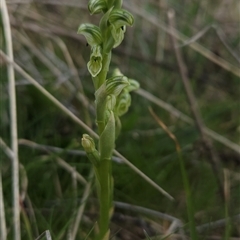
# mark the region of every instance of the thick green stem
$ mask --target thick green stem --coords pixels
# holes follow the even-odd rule
[[[108,233],[109,229],[110,217],[110,213],[112,205],[111,201],[112,197],[111,198],[112,194],[111,173],[111,160],[101,160],[100,163],[98,171],[99,171],[100,181],[100,190],[99,195],[100,207],[99,228],[99,234],[97,239],[99,240],[103,240],[108,239],[108,235],[105,235]]]
[[[97,170],[99,178],[99,189],[98,189],[100,209],[100,214],[98,222],[99,229],[99,233],[96,240],[105,240],[109,239],[108,233],[110,233],[109,229],[110,217],[110,212],[112,205],[112,187],[111,180],[112,176],[111,171],[111,159],[100,159],[99,165]],[[103,53],[102,69],[98,76],[94,79],[95,85],[95,90],[98,90],[106,80],[111,58],[111,52],[109,53]],[[100,136],[104,130],[106,125],[104,117],[105,117],[106,100],[106,96],[103,95],[99,101],[96,105],[97,118],[98,130]]]

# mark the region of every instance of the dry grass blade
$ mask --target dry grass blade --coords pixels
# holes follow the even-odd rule
[[[177,41],[173,34],[172,33],[172,38],[173,46],[178,64],[182,82],[188,99],[190,108],[195,121],[196,126],[198,129],[205,147],[206,147],[206,149],[209,153],[211,157],[210,156],[210,161],[212,168],[213,172],[215,175],[218,182],[219,190],[221,194],[223,199],[224,199],[223,175],[222,171],[221,164],[219,157],[213,146],[211,141],[207,137],[203,129],[205,125],[202,118],[199,110],[197,105],[197,101],[191,86],[190,81],[188,77],[188,69],[181,52],[179,48],[177,46]],[[171,29],[169,30],[172,31],[176,28],[175,23],[175,14],[174,10],[169,10],[168,15],[170,25]]]
[[[74,167],[70,166],[67,162],[62,159],[58,157],[57,156],[56,161],[58,164],[60,166],[72,174],[73,174],[77,177],[76,178],[81,184],[86,185],[87,183],[87,181],[83,178],[81,174],[78,173]]]
[[[44,238],[45,236],[46,240],[52,240],[51,235],[49,230],[47,230],[44,232],[37,238],[34,240],[40,240]]]
[[[130,162],[122,155],[117,151],[115,150],[112,152],[117,156],[123,160],[123,162],[127,165],[135,172],[139,175],[147,182],[155,188],[165,196],[172,201],[174,200],[174,198],[162,188],[152,180],[136,167]]]
[[[174,142],[176,146],[176,152],[177,150],[182,176],[183,182],[186,194],[186,202],[188,214],[190,230],[190,234],[192,239],[197,240],[198,238],[196,231],[195,225],[194,214],[194,210],[193,206],[192,195],[189,182],[188,177],[182,157],[181,150],[181,149],[177,139],[174,134],[172,134],[168,128],[159,118],[153,111],[151,108],[149,110],[152,115],[156,121],[163,129],[169,136]]]
[[[229,220],[232,221],[237,222],[239,225],[240,221],[240,214],[239,214],[237,215],[236,215],[232,217],[227,219],[225,218],[226,219],[221,219],[214,222],[207,223],[196,227],[196,228],[199,233],[203,233],[208,230],[211,229],[223,228],[225,225],[226,227],[226,225]]]
[[[155,96],[148,92],[143,89],[140,89],[136,91],[136,93],[153,103],[169,112],[173,115],[185,122],[189,124],[193,125],[194,123],[193,119],[189,117],[171,105],[167,103]],[[223,136],[211,130],[205,126],[203,128],[204,133],[216,141],[217,141],[224,145],[233,150],[237,153],[240,154],[240,147],[238,144],[234,143],[228,139],[227,139]]]
[[[14,153],[13,152],[7,145],[0,136],[0,145],[2,149],[8,157],[12,160]]]
[[[70,111],[63,105],[54,97],[47,91],[35,80],[19,66],[19,65],[12,61],[0,50],[0,55],[4,57],[7,61],[8,63],[12,63],[9,65],[13,65],[16,70],[23,76],[33,85],[46,97],[50,100],[67,115],[73,120],[77,123],[83,128],[90,133],[93,137],[98,138],[98,135],[90,128],[78,118]]]
[[[39,144],[35,142],[25,139],[19,139],[18,141],[19,145],[23,145],[32,148],[44,151],[50,151],[56,153],[66,153],[70,155],[81,156],[86,156],[86,152],[81,150],[75,150],[65,149],[57,147],[45,145]],[[123,163],[122,159],[117,157],[114,157],[113,155],[112,160],[115,161],[117,163]],[[1,137],[0,139],[0,146],[1,144]]]
[[[195,42],[204,36],[209,30],[213,28],[216,32],[217,35],[225,47],[228,51],[235,59],[238,63],[240,63],[240,59],[239,57],[234,51],[228,44],[226,40],[226,37],[223,31],[217,26],[213,24],[214,25],[207,26],[192,37],[186,42],[179,46],[181,47],[186,46],[194,42]]]
[[[134,211],[140,214],[142,214],[155,217],[168,221],[172,222],[177,220],[180,221],[179,219],[175,217],[168,214],[164,213],[154,210],[139,206],[122,202],[114,201],[114,206],[118,208],[130,211]]]
[[[169,26],[168,26],[163,22],[162,22],[154,16],[147,13],[147,11],[140,10],[139,7],[131,5],[131,4],[125,2],[124,5],[125,7],[135,14],[142,17],[144,19],[155,26],[161,28],[161,29],[177,39],[184,43],[184,42],[188,41],[188,37],[187,37],[175,29],[170,30]],[[226,70],[234,74],[239,77],[240,77],[240,69],[215,54],[211,51],[205,48],[199,44],[195,42],[194,42],[189,45],[188,46],[208,59],[221,67]]]
[[[169,136],[175,143],[177,151],[180,151],[180,146],[175,136],[175,135],[172,134],[167,127],[160,119],[153,111],[151,107],[149,107],[149,110],[151,114],[155,120],[162,128]]]
[[[95,138],[99,140],[99,136],[89,127],[77,117],[63,105],[54,97],[47,91],[35,80],[27,73],[17,64],[9,59],[7,55],[2,52],[4,51],[0,50],[0,54],[9,64],[13,65],[15,69],[40,91],[46,97],[50,100],[61,110],[75,122],[81,126],[84,129],[91,135]],[[160,192],[171,200],[174,200],[174,198],[158,185],[141,171],[130,162],[122,155],[118,152],[119,151],[114,150],[114,154],[122,159],[125,164],[127,165],[147,182],[155,188]]]
[[[78,8],[87,9],[85,3],[82,3],[78,1],[67,1],[67,2],[64,0],[41,0],[42,5],[43,4],[56,5],[78,7]],[[30,0],[12,0],[8,1],[8,4],[30,4],[34,1]]]
[[[71,174],[73,174],[77,177],[76,178],[81,184],[86,185],[87,183],[87,182],[82,176],[82,175],[77,172],[75,168],[70,165],[65,161],[59,157],[56,157],[55,162],[56,160],[57,164],[63,168]],[[40,146],[34,142],[24,139],[19,139],[19,144],[22,144],[30,147],[36,149],[40,149],[48,153],[50,153],[52,151],[51,148],[49,149],[45,146]],[[63,149],[62,151],[64,151]],[[58,150],[57,152],[59,152]]]
[[[7,232],[5,216],[4,201],[3,195],[2,180],[2,174],[0,169],[0,237],[2,240],[6,240],[7,238]]]
[[[82,200],[78,209],[76,217],[74,222],[73,229],[72,231],[70,240],[75,240],[76,238],[77,232],[79,228],[79,227],[82,217],[85,206],[90,193],[92,184],[92,180],[94,176],[94,171],[92,168],[90,171],[89,177],[89,181],[86,186],[85,191],[84,191]]]
[[[13,199],[12,197],[13,205],[13,216],[14,240],[20,240],[21,233],[20,224],[20,208],[19,204],[20,200],[19,193],[19,168],[18,149],[18,145],[17,141],[18,137],[17,128],[17,112],[16,99],[15,84],[15,80],[14,69],[12,65],[8,65],[7,70],[8,70],[9,90],[9,97],[10,107],[9,105],[10,113],[10,118],[11,140],[11,147],[13,152],[12,163],[12,183]],[[1,9],[3,24],[4,33],[5,37],[7,55],[11,61],[14,61],[13,54],[12,38],[10,22],[6,2],[5,0],[1,1]]]

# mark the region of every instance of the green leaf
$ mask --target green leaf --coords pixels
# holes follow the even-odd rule
[[[99,142],[100,154],[100,160],[111,160],[112,152],[114,148],[115,144],[114,145],[115,139],[115,120],[113,112],[111,110],[110,115],[108,121],[104,129],[104,130],[100,136]]]

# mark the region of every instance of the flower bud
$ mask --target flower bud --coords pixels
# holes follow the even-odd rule
[[[91,153],[95,151],[95,144],[93,139],[87,134],[83,134],[83,136],[81,140],[82,145],[86,152],[87,153]]]
[[[105,0],[90,0],[88,4],[88,8],[90,13],[93,14],[97,14],[102,12],[106,12],[107,10],[107,4]]]
[[[130,85],[126,87],[126,90],[129,92],[139,89],[140,85],[136,80],[132,79],[128,79],[130,84]]]
[[[102,44],[103,41],[100,29],[98,26],[88,23],[84,23],[86,24],[81,24],[78,29],[78,32],[76,33],[84,35],[88,43],[91,47]]]
[[[125,114],[128,110],[131,104],[131,97],[129,93],[124,88],[124,91],[118,96],[116,105],[114,111],[116,115],[120,117],[121,116]]]
[[[119,68],[115,68],[112,75],[115,76],[123,76],[123,75]]]
[[[97,167],[99,163],[100,159],[99,152],[96,150],[94,141],[89,135],[85,134],[84,133],[81,141],[82,145],[86,152],[88,158],[95,167]]]
[[[129,85],[129,81],[128,81],[127,77],[123,76],[115,76],[106,80],[106,91],[107,95],[112,95],[110,94],[117,96],[120,94],[123,89]]]

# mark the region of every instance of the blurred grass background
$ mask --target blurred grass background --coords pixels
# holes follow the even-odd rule
[[[240,92],[239,75],[233,69],[239,68],[240,51],[239,17],[240,3],[236,0],[206,1],[186,0],[182,1],[148,0],[124,1],[124,7],[134,14],[135,24],[132,28],[128,28],[123,42],[113,53],[110,71],[117,67],[128,77],[138,80],[142,89],[171,105],[193,119],[181,79],[170,35],[164,29],[170,30],[167,15],[168,9],[175,9],[176,30],[190,39],[193,43],[178,41],[187,67],[191,84],[205,125],[225,138],[230,140],[233,146],[240,146],[239,97]],[[122,119],[122,132],[116,143],[116,149],[120,152],[137,167],[174,197],[175,201],[171,202],[124,164],[113,163],[113,173],[115,185],[114,199],[119,202],[140,206],[167,214],[183,222],[186,236],[188,232],[188,222],[185,195],[175,145],[169,137],[157,124],[148,111],[148,107],[152,106],[155,112],[171,130],[180,143],[191,187],[195,209],[195,218],[197,226],[225,218],[225,204],[220,195],[215,175],[209,163],[209,155],[202,146],[200,135],[196,127],[185,122],[145,98],[141,94],[133,93],[131,109]],[[38,144],[58,147],[63,150],[59,153],[37,149],[23,140],[19,141],[19,160],[26,172],[20,171],[21,184],[20,192],[26,195],[21,204],[26,217],[21,217],[22,239],[29,239],[28,220],[30,227],[30,234],[33,239],[49,228],[53,239],[66,239],[77,209],[80,204],[85,187],[80,183],[76,183],[76,178],[58,164],[57,159],[61,158],[74,168],[87,180],[91,165],[85,156],[69,154],[66,149],[83,150],[79,141],[85,131],[63,113],[22,76],[16,72],[16,83],[18,126],[18,139],[25,139]],[[100,17],[88,15],[87,6],[88,1],[22,0],[7,0],[11,24],[15,62],[18,64],[73,113],[95,131],[93,85],[86,66],[90,50],[84,38],[76,34],[79,24],[86,22],[96,23]],[[142,214],[137,211],[116,207],[112,222],[112,231],[115,239],[145,239],[143,228],[152,236],[164,236],[172,221]],[[240,160],[239,153],[232,148],[214,140],[213,144],[220,159],[225,174],[224,182],[227,186],[228,207],[230,216],[240,215]],[[1,57],[0,136],[10,146],[9,106],[6,62]],[[1,149],[1,169],[3,181],[3,192],[8,233],[8,239],[12,239],[11,163]],[[86,205],[76,239],[84,239],[94,224],[98,211],[94,184]],[[210,225],[199,235],[204,239],[222,239],[226,228],[219,224],[212,229]],[[230,72],[204,56],[204,52],[195,51],[191,46],[197,42],[216,58],[224,59],[227,65],[232,66]],[[232,239],[240,238],[239,219],[230,223],[231,227],[229,231]],[[1,21],[1,49],[5,50],[3,25]],[[181,239],[178,234],[168,239]]]

